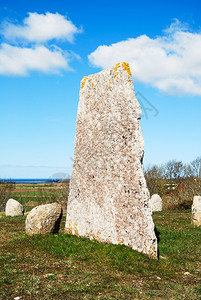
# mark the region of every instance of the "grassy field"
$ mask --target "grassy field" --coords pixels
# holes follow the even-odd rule
[[[145,256],[127,247],[100,243],[86,239],[63,234],[65,219],[63,216],[60,233],[56,235],[36,236],[28,237],[24,231],[25,217],[6,217],[1,212],[0,219],[0,299],[14,299],[14,297],[22,297],[19,299],[197,299],[201,299],[201,228],[196,228],[191,225],[190,218],[191,211],[168,211],[153,213],[154,221],[159,234],[159,253],[160,257],[158,261],[150,260]]]
[[[68,182],[66,183],[56,183],[34,184],[16,184],[9,198],[13,198],[21,203],[21,204],[26,206],[28,202],[36,202],[38,206],[40,204],[41,204],[54,202],[58,200],[65,200],[67,204],[68,188]]]

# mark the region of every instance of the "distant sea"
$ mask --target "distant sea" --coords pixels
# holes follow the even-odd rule
[[[57,182],[64,179],[60,178],[62,179],[46,179],[42,178],[38,179],[22,179],[16,178],[12,178],[10,179],[0,179],[2,181],[12,182],[20,184],[32,184],[30,183],[37,184],[46,183]]]

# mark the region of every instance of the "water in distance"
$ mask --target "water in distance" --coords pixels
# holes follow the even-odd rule
[[[63,180],[63,178],[57,179],[49,179],[51,178],[46,179],[42,178],[38,179],[22,179],[16,178],[12,178],[10,179],[0,179],[0,181],[13,182],[13,183],[22,184],[35,184],[48,183],[57,182]]]

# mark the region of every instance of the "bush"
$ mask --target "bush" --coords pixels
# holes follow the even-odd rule
[[[175,190],[173,190],[168,194],[163,197],[163,208],[166,210],[171,209],[187,209],[191,208],[193,200],[194,195],[201,195],[201,179],[199,178],[187,177],[189,178],[183,178],[180,183],[176,186]]]
[[[165,183],[163,177],[163,171],[162,167],[159,167],[155,165],[153,167],[149,168],[145,171],[145,177],[149,191],[151,196],[154,194],[157,194],[161,196],[161,198],[164,194],[164,185]]]
[[[186,209],[191,208],[192,203],[194,195],[201,195],[201,157],[198,157],[193,161],[189,164],[184,165],[181,161],[172,160],[161,166],[154,165],[154,166],[148,168],[145,172],[145,176],[148,188],[151,196],[154,194],[158,194],[162,197],[163,201],[163,210],[172,209]]]

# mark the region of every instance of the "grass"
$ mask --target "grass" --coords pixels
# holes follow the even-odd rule
[[[9,196],[9,198],[13,198],[21,203],[22,205],[27,206],[27,203],[32,201],[37,202],[37,206],[39,204],[51,203],[57,201],[65,201],[67,204],[68,192],[68,183],[47,183],[45,184],[26,184],[24,185],[20,184],[16,184],[14,189]],[[3,211],[5,205],[0,205]]]
[[[83,238],[63,234],[65,218],[62,219],[60,233],[56,235],[43,235],[28,237],[24,232],[25,217],[10,217],[0,216],[0,299],[12,299],[18,296],[22,299],[197,299],[201,299],[201,228],[196,228],[191,225],[190,218],[191,211],[166,211],[154,213],[154,220],[159,236],[159,253],[160,257],[158,261],[150,260],[145,256],[125,246],[107,244],[103,244]]]

